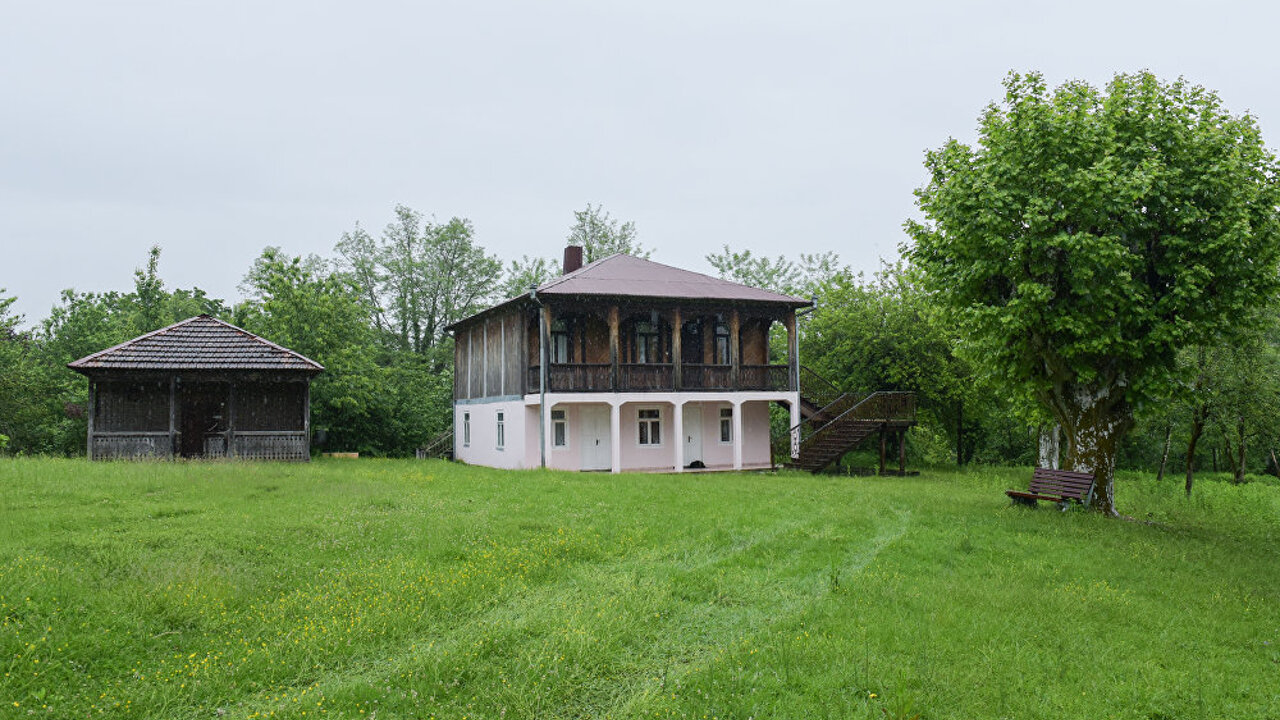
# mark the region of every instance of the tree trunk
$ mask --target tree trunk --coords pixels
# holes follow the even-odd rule
[[[1039,427],[1039,467],[1057,470],[1059,469],[1061,425],[1054,424]]]
[[[963,466],[963,400],[957,402],[957,418],[956,431],[957,435],[956,446],[956,462],[957,466]]]
[[[1213,472],[1218,472],[1218,449],[1215,447],[1211,447],[1211,463]]]
[[[1172,429],[1172,423],[1166,424],[1166,435],[1157,477],[1158,482],[1162,481],[1167,463],[1171,445]]]
[[[1192,493],[1196,446],[1204,428],[1204,418],[1198,408],[1193,413],[1190,434],[1187,447],[1186,460],[1186,469],[1185,492],[1189,498]]]
[[[1246,467],[1247,443],[1245,422],[1243,416],[1237,419],[1237,429],[1238,445],[1237,449],[1238,455],[1234,464],[1234,482],[1241,485],[1244,481],[1244,476]]]
[[[1120,441],[1133,425],[1132,411],[1124,399],[1124,387],[1118,383],[1105,388],[1096,388],[1076,386],[1059,389],[1053,404],[1054,412],[1067,436],[1068,444],[1065,465],[1070,470],[1093,473],[1095,477],[1095,489],[1091,507],[1111,517],[1118,517],[1114,499],[1114,471],[1116,456]]]

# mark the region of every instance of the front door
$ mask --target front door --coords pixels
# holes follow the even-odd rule
[[[579,407],[579,419],[582,450],[581,461],[583,470],[610,470],[612,466],[610,416],[609,407],[589,405]]]
[[[219,383],[196,383],[180,385],[178,395],[178,419],[179,441],[178,453],[182,457],[191,458],[204,457],[207,453],[206,440],[209,436],[225,432],[225,402],[227,395],[226,386]],[[221,456],[222,451],[214,453]]]
[[[690,403],[683,406],[683,414],[682,418],[684,435],[684,462],[686,467],[696,461],[703,462],[702,445],[702,410],[700,404]]]

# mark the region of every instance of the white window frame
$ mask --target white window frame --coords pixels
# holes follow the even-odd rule
[[[570,441],[569,436],[569,424],[566,411],[562,409],[551,409],[552,429],[552,447],[556,449],[565,449],[569,448]],[[561,428],[562,443],[557,444],[557,428]]]
[[[464,411],[463,416],[463,447],[470,447],[471,433],[471,415],[469,411]]]
[[[503,410],[498,410],[496,413],[496,449],[500,451],[505,450],[505,414]]]
[[[635,438],[637,447],[644,448],[659,448],[665,445],[663,426],[663,410],[661,406],[650,406],[646,407],[638,407],[636,411],[637,434]],[[655,424],[657,429],[658,442],[641,442],[641,435],[642,426],[646,426],[650,429],[648,434],[651,440]],[[645,418],[641,414],[649,411],[656,412],[657,417]]]
[[[719,444],[729,445],[733,444],[733,405],[720,406],[718,416],[719,420],[718,429]],[[726,426],[728,439],[725,439],[726,435]]]

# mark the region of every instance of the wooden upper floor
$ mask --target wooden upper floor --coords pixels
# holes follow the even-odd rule
[[[455,324],[455,400],[524,395],[545,389],[549,392],[651,392],[668,391],[796,390],[798,382],[795,310],[810,303],[793,298],[619,254],[544,284],[528,295],[516,298]],[[771,335],[776,333],[780,343],[785,328],[785,347],[771,359]]]

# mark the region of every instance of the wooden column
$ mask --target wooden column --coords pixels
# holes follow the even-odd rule
[[[740,313],[735,307],[730,314],[730,335],[729,339],[730,363],[730,384],[732,389],[737,390],[739,386],[740,362]]]
[[[608,310],[609,340],[609,354],[611,367],[610,372],[610,389],[616,392],[619,388],[619,344],[620,324],[619,309],[617,305],[611,305]]]
[[[226,414],[227,425],[224,456],[229,458],[234,457],[235,397],[235,385],[234,381],[228,381],[228,392]]]
[[[799,372],[798,337],[795,311],[793,309],[788,311],[784,319],[788,340],[788,363],[790,390],[799,390]]]
[[[304,439],[306,448],[306,452],[305,456],[307,461],[311,460],[310,449],[310,378],[308,378],[306,384],[304,409]]]
[[[905,458],[906,454],[905,449],[905,429],[898,432],[899,468],[899,472],[901,475],[905,475]]]
[[[89,385],[89,391],[87,411],[86,415],[87,421],[87,459],[94,460],[94,417],[96,413],[96,382],[90,378]]]
[[[881,425],[879,436],[879,474],[883,476],[885,472],[886,454],[886,438],[887,434],[884,425]]]
[[[673,388],[677,391],[681,390],[682,386],[682,370],[681,366],[682,344],[682,317],[680,308],[676,307],[672,313],[672,338]]]
[[[169,416],[169,439],[170,457],[177,456],[176,447],[176,376],[171,376],[170,381]]]

